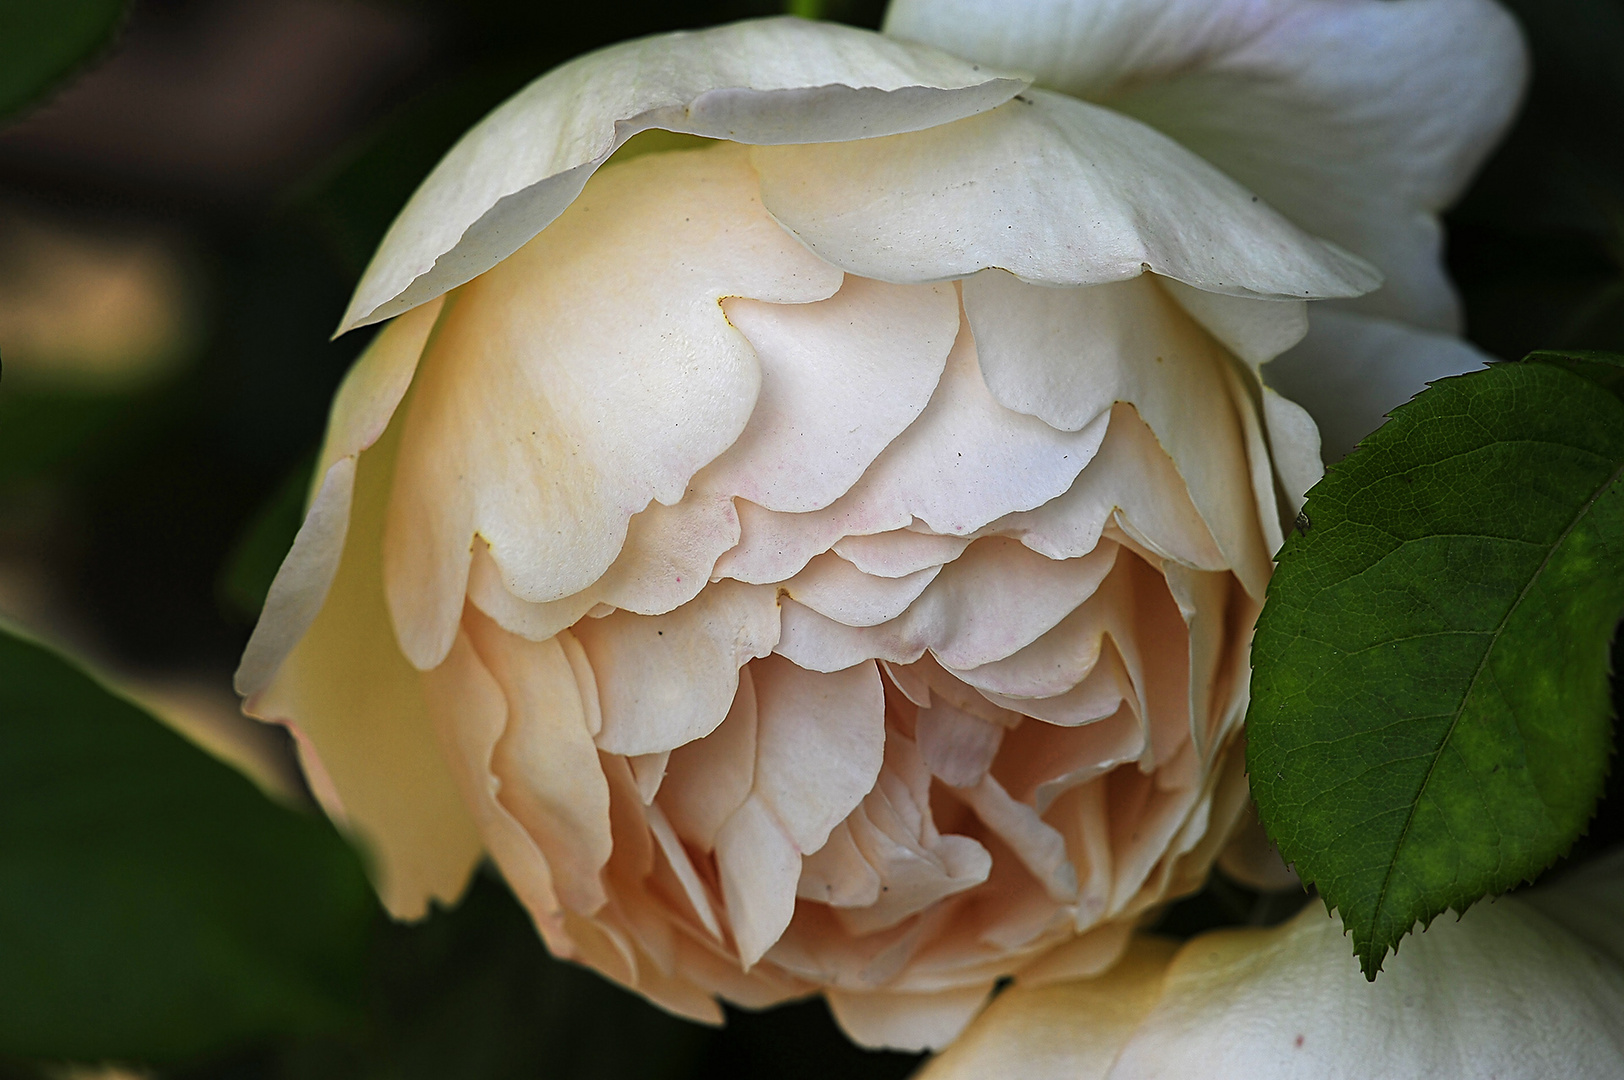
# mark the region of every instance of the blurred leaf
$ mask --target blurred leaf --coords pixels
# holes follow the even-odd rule
[[[251,622],[257,620],[272,582],[302,523],[306,498],[310,488],[314,463],[313,458],[294,470],[256,513],[244,529],[221,570],[219,588],[222,600],[233,612]]]
[[[8,632],[0,635],[0,1054],[75,1059],[176,1059],[271,1033],[334,1030],[359,1019],[367,929],[377,909],[358,860],[325,821],[269,802],[247,779],[210,757],[55,653]]]
[[[14,381],[0,383],[0,486],[35,475],[79,456],[124,417],[133,399],[132,394],[69,390],[19,389]]]
[[[1529,879],[1570,848],[1591,817],[1606,776],[1611,740],[1608,646],[1624,607],[1624,402],[1578,371],[1609,380],[1624,360],[1594,354],[1548,363],[1504,364],[1432,384],[1326,476],[1307,497],[1308,529],[1286,542],[1254,640],[1248,766],[1262,821],[1284,855],[1342,916],[1369,977],[1413,925]]]
[[[125,17],[125,0],[0,0],[0,119],[37,100],[108,45]]]

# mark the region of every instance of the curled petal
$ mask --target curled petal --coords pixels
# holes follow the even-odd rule
[[[482,850],[480,832],[461,798],[457,777],[444,759],[423,683],[397,648],[386,611],[378,554],[399,428],[396,424],[354,464],[354,505],[345,507],[348,528],[340,534],[342,555],[325,596],[308,627],[264,687],[247,699],[244,708],[250,715],[291,724],[320,763],[312,772],[329,782],[315,785],[329,814],[352,830],[372,853],[377,886],[387,908],[401,919],[421,917],[431,898],[451,905],[461,894]]]
[[[693,475],[735,441],[750,417],[761,375],[754,351],[723,315],[720,297],[740,295],[781,302],[820,300],[836,292],[842,275],[794,243],[760,209],[753,175],[740,148],[640,157],[605,171],[550,229],[449,300],[408,406],[384,553],[388,595],[402,649],[421,670],[434,666],[450,645],[466,588],[471,545],[476,534],[487,542],[508,593],[535,604],[577,594],[603,575],[621,551],[630,518],[654,499],[668,505],[681,500]]]
[[[1528,65],[1518,28],[1503,7],[1488,0],[1043,0],[1012,8],[999,0],[898,0],[888,9],[887,32],[991,63],[1011,63],[1036,72],[1040,84],[1099,102],[1147,121],[1251,189],[1298,225],[1372,262],[1388,280],[1384,288],[1355,304],[1362,310],[1441,330],[1458,329],[1456,303],[1439,259],[1441,235],[1435,215],[1458,195],[1513,114]]]
[[[754,148],[752,158],[761,173],[763,200],[775,217],[825,259],[853,273],[899,283],[963,278],[986,268],[1001,268],[1028,282],[1072,286],[1116,282],[1151,271],[1208,291],[1280,300],[1357,296],[1378,286],[1381,277],[1363,261],[1309,236],[1216,168],[1150,127],[1118,113],[1061,95],[1033,89],[996,109],[932,129],[856,143]]]
[[[746,21],[699,32],[667,34],[630,41],[580,57],[542,76],[471,129],[427,178],[392,225],[361,281],[340,328],[347,329],[397,314],[469,281],[511,255],[561,214],[613,151],[638,132],[654,127],[751,144],[861,139],[930,127],[993,107],[1019,91],[1025,80],[939,52],[830,23],[781,18]]]
[[[267,685],[284,659],[311,626],[337,573],[349,526],[358,455],[382,436],[412,381],[421,353],[440,312],[440,303],[426,305],[382,329],[352,367],[335,396],[326,439],[320,453],[316,474],[320,479],[292,548],[273,580],[262,611],[235,676],[235,689],[244,696],[253,695]]]

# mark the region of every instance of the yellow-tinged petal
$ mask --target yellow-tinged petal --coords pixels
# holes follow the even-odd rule
[[[918,1074],[919,1080],[1105,1080],[1119,1052],[1157,1000],[1165,972],[1179,946],[1174,941],[1141,936],[1107,975],[1032,988],[1017,985],[1000,994],[970,1028]]]
[[[315,473],[319,481],[294,544],[273,580],[262,611],[236,673],[235,683],[238,693],[250,696],[264,687],[316,617],[337,572],[349,526],[357,456],[382,436],[413,378],[420,355],[439,314],[440,303],[427,304],[383,328],[351,368],[335,397],[325,440]]]
[[[788,143],[859,139],[926,128],[982,111],[1007,100],[1025,85],[1025,79],[943,53],[831,23],[780,18],[751,20],[697,32],[667,34],[626,42],[578,58],[539,78],[469,131],[425,180],[385,236],[340,326],[344,330],[396,314],[467,282],[509,256],[559,216],[579,194],[594,170],[635,133],[654,127],[746,143]]]
[[[482,850],[479,834],[441,750],[420,677],[397,648],[384,600],[379,550],[399,430],[397,423],[374,446],[362,453],[355,471],[354,500],[339,564],[319,611],[268,684],[244,704],[250,715],[289,723],[319,756],[318,773],[332,782],[325,809],[356,832],[373,857],[375,878],[385,905],[399,918],[422,916],[430,899],[450,905],[458,899]]]
[[[843,275],[795,243],[761,209],[754,175],[740,147],[643,156],[604,171],[547,231],[449,300],[408,406],[384,552],[386,589],[402,649],[419,669],[434,667],[448,650],[463,605],[473,538],[483,537],[510,593],[535,604],[577,594],[602,576],[619,554],[632,516],[654,499],[669,506],[682,498],[694,473],[733,443],[750,418],[761,376],[751,345],[728,323],[718,300],[735,295],[785,303],[823,299],[837,291]]]

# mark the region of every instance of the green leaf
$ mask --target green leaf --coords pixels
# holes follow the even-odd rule
[[[269,802],[246,778],[218,762],[48,649],[0,630],[0,1055],[81,1059],[173,1060],[270,1034],[334,1031],[356,1022],[362,1009],[366,940],[377,909],[357,858],[324,820]]]
[[[123,21],[126,6],[124,0],[0,0],[0,117],[4,117],[33,102],[68,77],[109,44]]]
[[[1406,405],[1309,493],[1304,530],[1287,541],[1254,639],[1252,701],[1247,721],[1249,773],[1262,821],[1283,854],[1341,915],[1368,977],[1374,978],[1384,956],[1415,925],[1531,878],[1567,850],[1588,823],[1605,778],[1610,747],[1609,643],[1624,607],[1624,403],[1590,379],[1547,363],[1519,363],[1443,380]]]

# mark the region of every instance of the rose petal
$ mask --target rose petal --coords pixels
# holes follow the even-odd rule
[[[696,32],[668,34],[628,41],[575,59],[536,80],[468,131],[421,185],[382,241],[340,326],[346,329],[393,315],[459,286],[494,266],[545,228],[575,200],[595,169],[636,132],[655,127],[746,143],[812,142],[870,137],[930,127],[992,107],[1019,92],[1025,81],[942,53],[831,23],[762,18]]]
[[[881,765],[884,742],[884,705],[878,670],[870,662],[828,675],[806,671],[775,655],[752,664],[758,710],[758,727],[755,790],[777,813],[799,850],[808,854],[822,846],[834,826],[851,812],[873,785]]]
[[[672,750],[667,769],[668,775],[657,798],[660,805],[679,834],[702,851],[712,850],[718,829],[743,802],[754,785],[757,729],[757,710],[753,679],[749,665],[739,670],[738,690],[725,720],[713,733]]]
[[[559,641],[531,642],[506,632],[478,614],[468,614],[465,623],[468,637],[507,701],[506,724],[488,759],[489,774],[497,780],[496,799],[523,827],[546,857],[560,900],[580,914],[593,914],[606,900],[599,874],[611,855],[609,789],[601,769],[575,675]]]
[[[1141,545],[1159,555],[1197,568],[1213,570],[1225,568],[1227,564],[1190,497],[1176,466],[1133,406],[1121,401],[1112,407],[1110,424],[1099,451],[1067,492],[1035,509],[1006,516],[988,526],[987,532],[1018,538],[1023,544],[1052,559],[1075,558],[1094,550],[1113,519]]]
[[[1024,284],[1004,273],[989,273],[965,282],[965,306],[991,393],[1008,408],[1040,417],[1057,428],[1074,429],[1110,412],[1113,401],[1131,402],[1169,455],[1224,558],[1259,597],[1272,567],[1252,492],[1244,481],[1250,476],[1244,426],[1249,413],[1230,396],[1229,360],[1150,279],[1076,289],[1043,288]]]
[[[921,1070],[918,1080],[985,1080],[989,1077],[1018,1075],[1025,1080],[1103,1080],[1135,1029],[1158,1001],[1164,974],[1179,946],[1176,942],[1146,936],[1137,938],[1121,962],[1100,978],[1032,988],[1017,985],[1000,994],[968,1030]],[[1207,1076],[1207,1071],[1198,1070],[1188,1075]]]
[[[844,537],[833,545],[834,552],[866,574],[882,577],[901,578],[933,566],[939,566],[957,559],[969,545],[970,538],[918,532],[907,528],[877,534]]]
[[[1624,973],[1516,897],[1476,905],[1460,919],[1441,919],[1404,942],[1373,985],[1362,978],[1339,923],[1315,903],[1277,930],[1224,930],[1196,938],[1182,949],[1167,971],[1160,1000],[1138,1026],[1110,1074],[1121,1077],[1193,1074],[1218,1078],[1403,1076],[1602,1077],[1624,1070],[1624,1044],[1617,1035],[1624,1012]]]
[[[739,496],[774,512],[802,512],[824,508],[848,491],[880,452],[914,421],[932,397],[960,325],[957,292],[949,285],[898,286],[850,276],[834,296],[809,304],[773,304],[737,298],[724,303],[727,319],[749,340],[761,365],[761,389],[748,423],[736,442],[705,470],[698,482],[708,489]]]
[[[419,370],[405,425],[384,552],[388,597],[403,651],[423,670],[443,657],[461,608],[472,538],[484,537],[508,592],[531,603],[577,594],[603,575],[620,552],[631,516],[655,499],[668,505],[682,499],[692,475],[735,441],[749,417],[761,376],[752,348],[725,318],[718,300],[738,294],[782,303],[823,299],[838,289],[842,275],[795,244],[760,208],[754,175],[741,149],[719,149],[645,156],[604,171],[551,228],[449,300]]]
[[[790,597],[822,615],[848,626],[869,627],[894,619],[910,606],[940,572],[940,566],[923,569],[905,577],[884,578],[867,575],[833,553],[826,553],[812,559],[802,571],[781,587]]]
[[[1042,0],[1013,9],[998,0],[897,0],[888,10],[887,33],[939,45],[959,55],[1036,70],[1041,84],[1108,104],[1152,124],[1250,188],[1296,223],[1373,262],[1389,282],[1358,307],[1451,331],[1459,317],[1438,256],[1440,236],[1435,213],[1454,199],[1511,117],[1527,68],[1517,28],[1502,6],[1482,0],[1307,0],[1151,0],[1131,3]]]
[[[383,438],[363,453],[354,468],[354,507],[345,506],[348,528],[342,531],[342,557],[311,623],[262,689],[247,699],[244,708],[251,716],[294,723],[315,750],[341,804],[326,807],[371,850],[379,893],[388,909],[399,918],[421,917],[432,898],[450,906],[459,898],[482,851],[480,833],[464,804],[454,774],[445,761],[419,677],[399,651],[389,624],[378,555],[399,428],[392,425]]]
[[[860,1045],[871,1048],[885,1048],[914,1052],[941,1048],[951,1042],[983,1006],[993,988],[993,983],[978,986],[934,993],[851,993],[832,989],[825,992],[829,1007],[845,1032]]]
[[[312,495],[298,534],[271,584],[261,615],[246,647],[234,681],[237,693],[250,697],[268,684],[280,665],[314,622],[338,570],[349,526],[357,457],[381,437],[412,380],[421,353],[442,307],[433,302],[384,327],[356,361],[335,396],[328,429],[315,474],[322,479]]]
[[[779,615],[772,589],[723,581],[707,589],[688,604],[662,616],[640,616],[622,612],[580,622],[573,628],[595,672],[603,720],[596,744],[609,753],[631,756],[669,751],[712,733],[729,713],[738,685],[738,671],[749,659],[770,653],[779,636]]]
[[[1121,114],[1036,88],[993,110],[936,128],[855,143],[756,147],[751,156],[762,176],[762,197],[772,214],[825,259],[853,273],[898,283],[957,279],[994,266],[1034,283],[1072,286],[1121,281],[1149,270],[1211,292],[1282,299],[1359,295],[1379,285],[1380,276],[1364,262],[1309,236],[1225,175],[1158,131]]]
[[[721,827],[716,838],[716,861],[724,902],[742,965],[748,971],[782,934],[794,914],[796,890],[802,867],[801,853],[778,816],[758,793],[752,793]]]
[[[1346,455],[1364,437],[1381,425],[1390,411],[1423,389],[1427,382],[1481,368],[1490,358],[1457,337],[1416,329],[1394,321],[1332,310],[1317,310],[1312,314],[1309,334],[1305,341],[1267,367],[1266,378],[1280,393],[1304,406],[1317,422],[1326,460],[1335,461]]]

